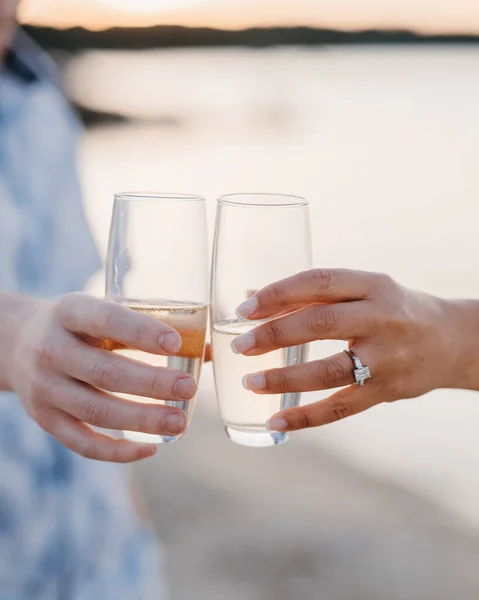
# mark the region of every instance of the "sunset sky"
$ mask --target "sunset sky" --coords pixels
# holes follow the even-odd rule
[[[301,24],[345,28],[386,27],[409,28],[426,31],[469,32],[479,33],[479,0],[23,0],[20,13],[22,21],[66,27],[80,25],[94,29],[100,29],[115,26],[143,26],[157,24],[178,24],[194,26],[209,26],[227,28],[239,28],[257,25],[294,25]]]

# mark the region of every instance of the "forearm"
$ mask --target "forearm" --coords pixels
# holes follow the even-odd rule
[[[451,387],[459,389],[479,390],[479,300],[456,300],[447,302],[448,324],[447,328],[448,338],[448,347],[453,356],[454,364],[451,379]],[[439,370],[442,365],[438,365]]]
[[[11,390],[11,385],[9,381],[9,375],[10,363],[14,350],[15,342],[19,329],[40,301],[30,297],[18,294],[0,293],[0,390]]]

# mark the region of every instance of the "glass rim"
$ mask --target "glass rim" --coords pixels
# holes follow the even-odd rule
[[[175,201],[192,202],[204,202],[206,197],[194,194],[180,193],[158,192],[145,191],[143,192],[129,191],[131,192],[119,192],[114,194],[115,200],[136,201],[165,202]]]
[[[217,201],[218,203],[232,206],[263,207],[287,208],[305,206],[309,204],[308,200],[301,196],[278,193],[234,193],[220,196]],[[261,202],[261,198],[269,198],[276,198],[277,202]],[[259,201],[248,201],[247,198],[255,198]]]

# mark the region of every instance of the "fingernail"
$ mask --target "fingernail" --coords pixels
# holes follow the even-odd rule
[[[161,348],[166,352],[174,354],[180,351],[182,345],[182,341],[181,336],[177,333],[172,331],[161,335],[158,341]]]
[[[264,373],[256,373],[254,374],[249,374],[244,376],[242,383],[244,388],[248,390],[255,391],[264,389],[266,386],[266,379]]]
[[[255,347],[255,336],[253,332],[248,332],[234,339],[231,344],[231,348],[236,354],[240,354],[248,351]]]
[[[173,434],[178,434],[182,432],[186,426],[186,419],[184,414],[180,413],[175,413],[169,415],[165,417],[164,422],[164,427],[167,432]]]
[[[288,422],[282,417],[273,417],[268,421],[266,423],[266,428],[270,431],[286,431],[288,427]]]
[[[246,300],[237,307],[236,311],[236,315],[240,318],[247,318],[255,313],[258,309],[259,303],[256,297],[253,297]]]
[[[174,387],[174,391],[176,395],[180,398],[184,400],[190,400],[195,394],[197,390],[196,384],[193,378],[189,377],[185,377],[177,381]]]

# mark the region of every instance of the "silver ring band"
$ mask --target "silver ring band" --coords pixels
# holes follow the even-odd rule
[[[350,349],[343,350],[350,357],[353,362],[354,366],[353,372],[355,379],[356,383],[360,385],[360,386],[364,386],[364,382],[368,379],[372,378],[370,371],[369,366],[363,366],[358,356]]]

